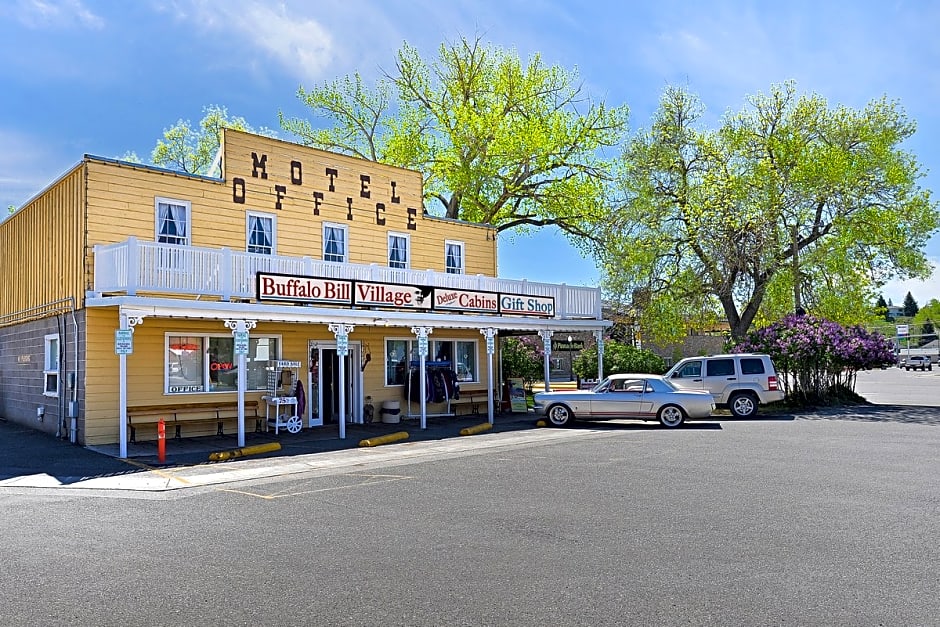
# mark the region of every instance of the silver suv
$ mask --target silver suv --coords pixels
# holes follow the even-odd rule
[[[760,405],[782,400],[785,394],[779,387],[776,371],[770,357],[764,354],[745,354],[741,353],[704,356],[682,359],[663,375],[678,387],[711,391],[717,406],[727,406],[734,416],[742,418],[754,417]]]
[[[902,363],[905,370],[932,370],[932,364],[929,356],[919,355],[912,355],[905,358]]]

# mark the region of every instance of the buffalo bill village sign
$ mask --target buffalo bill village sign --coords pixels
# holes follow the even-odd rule
[[[257,273],[256,295],[258,302],[283,302],[355,307],[373,307],[453,313],[467,313],[501,315],[517,315],[550,318],[555,316],[555,298],[434,287],[384,283],[268,273]]]

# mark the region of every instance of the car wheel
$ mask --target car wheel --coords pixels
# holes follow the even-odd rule
[[[680,426],[686,417],[683,411],[679,406],[673,405],[666,405],[659,409],[658,416],[657,415],[659,421],[664,427],[673,428]]]
[[[549,422],[552,426],[561,427],[568,426],[574,422],[574,417],[570,410],[567,406],[560,404],[550,406],[546,413]]]
[[[757,412],[757,401],[751,394],[744,393],[733,395],[729,401],[729,407],[732,414],[738,418],[749,418],[754,416]]]

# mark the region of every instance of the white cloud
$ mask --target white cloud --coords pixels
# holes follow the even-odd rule
[[[930,258],[929,260],[933,267],[933,274],[927,280],[894,280],[887,283],[881,291],[886,301],[890,299],[893,304],[901,305],[909,291],[917,303],[921,306],[934,299],[940,300],[940,258]]]
[[[203,0],[186,3],[174,2],[159,4],[158,8],[171,12],[177,20],[195,24],[200,28],[217,34],[224,31],[231,38],[240,43],[246,42],[250,45],[244,56],[255,57],[258,49],[297,76],[306,79],[322,79],[337,55],[331,32],[315,18],[305,16],[298,7],[289,7],[284,3],[264,3],[251,0],[228,0],[224,2],[210,2]],[[313,10],[317,8],[304,5],[307,10]]]
[[[36,29],[53,28],[71,28],[76,26],[96,30],[104,28],[105,22],[102,18],[87,8],[81,0],[17,0],[11,12],[14,18],[27,27]]]

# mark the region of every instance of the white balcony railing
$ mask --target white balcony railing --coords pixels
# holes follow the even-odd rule
[[[535,296],[555,297],[556,318],[601,320],[601,294],[598,288],[582,287],[497,278],[480,275],[447,274],[431,270],[424,271],[390,268],[386,266],[328,262],[307,257],[293,257],[255,254],[223,248],[218,249],[171,245],[139,240],[132,237],[122,243],[94,246],[94,291],[98,293],[123,293],[135,296],[137,292],[213,296],[226,300],[255,298],[255,273],[264,272],[400,284],[429,286]]]

